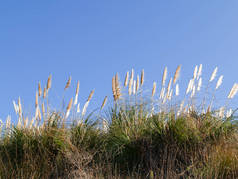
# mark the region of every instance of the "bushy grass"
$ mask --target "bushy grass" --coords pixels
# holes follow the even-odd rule
[[[152,90],[152,97],[148,99],[148,95],[143,95],[136,86],[132,95],[129,88],[129,96],[120,94],[123,90],[118,81],[117,75],[113,80],[113,92],[114,100],[112,105],[106,108],[107,113],[102,113],[103,104],[99,113],[92,113],[85,115],[87,107],[94,91],[90,94],[81,114],[75,109],[73,114],[69,115],[72,105],[72,99],[66,109],[66,114],[62,111],[52,111],[47,108],[47,113],[40,114],[38,100],[36,104],[36,114],[31,122],[27,123],[27,118],[22,115],[20,102],[15,107],[19,120],[17,125],[11,125],[8,120],[6,126],[1,128],[2,132],[0,143],[0,178],[7,178],[129,178],[238,178],[238,128],[235,113],[224,115],[220,109],[212,109],[211,104],[203,111],[193,103],[194,94],[187,99],[187,106],[183,107],[184,101],[172,103],[169,95],[155,100],[155,89]],[[66,89],[70,86],[71,78],[66,84]],[[51,79],[48,79],[48,91],[50,87]],[[45,94],[41,103],[48,99]],[[167,94],[172,90],[167,87]],[[176,71],[174,80],[179,73]]]

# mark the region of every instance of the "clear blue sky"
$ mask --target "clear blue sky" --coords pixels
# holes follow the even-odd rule
[[[0,118],[5,119],[8,114],[14,115],[12,101],[20,96],[24,103],[25,111],[31,111],[34,104],[34,98],[38,80],[45,84],[49,74],[53,75],[52,90],[52,101],[60,102],[63,94],[63,89],[67,79],[71,74],[73,87],[77,86],[75,81],[80,80],[80,102],[84,103],[91,89],[95,89],[93,105],[101,104],[104,95],[111,95],[111,78],[117,71],[124,80],[124,73],[133,67],[138,73],[143,67],[145,70],[147,87],[151,89],[153,80],[160,82],[163,69],[166,65],[173,74],[178,64],[182,64],[181,81],[187,82],[192,75],[194,66],[201,63],[205,66],[203,75],[208,77],[217,65],[219,69],[219,74],[224,74],[224,81],[221,91],[224,96],[228,93],[234,82],[238,81],[238,22],[238,0],[201,0],[197,1],[185,0],[113,0],[43,0],[39,1],[25,0],[6,0],[0,2],[0,86],[1,90],[0,97]],[[71,88],[66,94],[68,98],[73,95],[75,89]]]

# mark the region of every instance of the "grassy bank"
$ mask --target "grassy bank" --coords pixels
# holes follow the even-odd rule
[[[223,76],[216,79],[217,67],[213,72],[206,86],[202,86],[202,66],[196,68],[183,97],[179,93],[178,81],[180,70],[180,65],[171,79],[167,80],[167,68],[165,68],[160,87],[154,81],[152,90],[146,93],[144,89],[144,71],[138,76],[134,75],[134,71],[128,72],[123,83],[120,82],[117,73],[112,79],[112,85],[113,101],[111,105],[107,105],[107,96],[97,112],[85,113],[95,91],[91,91],[89,96],[81,111],[78,101],[79,87],[78,82],[75,97],[70,99],[65,111],[54,111],[49,108],[48,101],[48,93],[51,87],[51,75],[47,81],[46,87],[42,90],[39,82],[35,105],[36,112],[33,117],[25,116],[20,99],[14,105],[18,120],[17,124],[11,124],[10,116],[1,128],[0,153],[0,178],[127,178],[238,178],[238,147],[237,124],[235,112],[229,109],[229,104],[238,91],[238,85],[235,84],[227,95],[227,102],[218,108],[213,105],[215,91],[219,89],[222,82]],[[71,86],[71,77],[65,85],[65,91]],[[211,100],[207,101],[207,94],[212,94]]]

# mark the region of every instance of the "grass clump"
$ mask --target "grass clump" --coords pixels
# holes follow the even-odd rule
[[[222,74],[218,79],[210,102],[208,95],[200,96],[203,88],[205,94],[209,94],[219,68],[214,69],[206,88],[202,87],[202,65],[195,67],[194,73],[183,98],[179,96],[179,87],[178,82],[181,66],[176,69],[174,76],[170,78],[166,86],[167,73],[168,69],[164,69],[160,90],[158,94],[158,86],[155,81],[150,95],[143,93],[144,77],[144,70],[134,79],[134,70],[127,72],[123,87],[120,85],[118,73],[112,79],[113,104],[104,116],[101,111],[106,107],[107,95],[102,102],[99,113],[93,112],[87,116],[86,112],[95,90],[91,91],[81,111],[78,101],[79,89],[78,81],[75,97],[70,99],[65,111],[51,111],[48,104],[48,93],[51,87],[52,76],[48,77],[46,88],[42,90],[39,82],[35,105],[36,112],[31,121],[27,121],[30,117],[24,117],[20,97],[18,103],[14,102],[14,108],[17,114],[18,120],[17,124],[13,125],[9,116],[5,125],[1,127],[0,152],[0,178],[123,178],[127,177],[132,178],[238,178],[238,172],[238,128],[235,113],[228,108],[230,100],[235,96],[238,90],[236,82],[229,93],[226,104],[220,107],[213,106],[215,92],[221,85],[223,78]],[[65,93],[71,84],[71,76],[65,86]]]

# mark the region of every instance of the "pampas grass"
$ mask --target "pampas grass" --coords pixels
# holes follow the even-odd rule
[[[200,105],[204,90],[202,83],[202,65],[196,66],[190,80],[186,91],[179,88],[178,79],[181,72],[181,64],[166,84],[167,74],[167,67],[165,67],[162,78],[161,89],[158,100],[156,93],[157,85],[154,81],[151,93],[144,85],[144,69],[140,75],[135,74],[132,68],[130,77],[128,71],[122,87],[118,73],[112,78],[112,88],[113,104],[105,106],[110,97],[106,96],[99,108],[90,113],[89,104],[94,94],[94,90],[91,91],[81,111],[78,99],[79,89],[79,80],[77,84],[76,91],[70,99],[65,111],[52,109],[48,102],[48,92],[51,87],[51,75],[49,76],[42,97],[42,91],[39,83],[35,98],[35,115],[27,116],[19,97],[17,105],[13,100],[13,105],[19,121],[15,124],[8,115],[5,126],[0,121],[0,178],[145,178],[149,177],[154,178],[237,178],[238,176],[237,125],[235,110],[230,109],[228,103],[216,108],[212,106],[214,96]],[[207,88],[204,95],[211,89],[214,95],[221,86],[223,79],[223,74],[218,78],[215,88]],[[238,84],[235,83],[227,96],[228,102],[233,99],[238,91]],[[215,79],[217,72],[217,66],[208,81],[208,86]],[[69,88],[72,82],[70,77],[66,83],[65,90]],[[128,94],[124,94],[125,89],[128,85]]]

